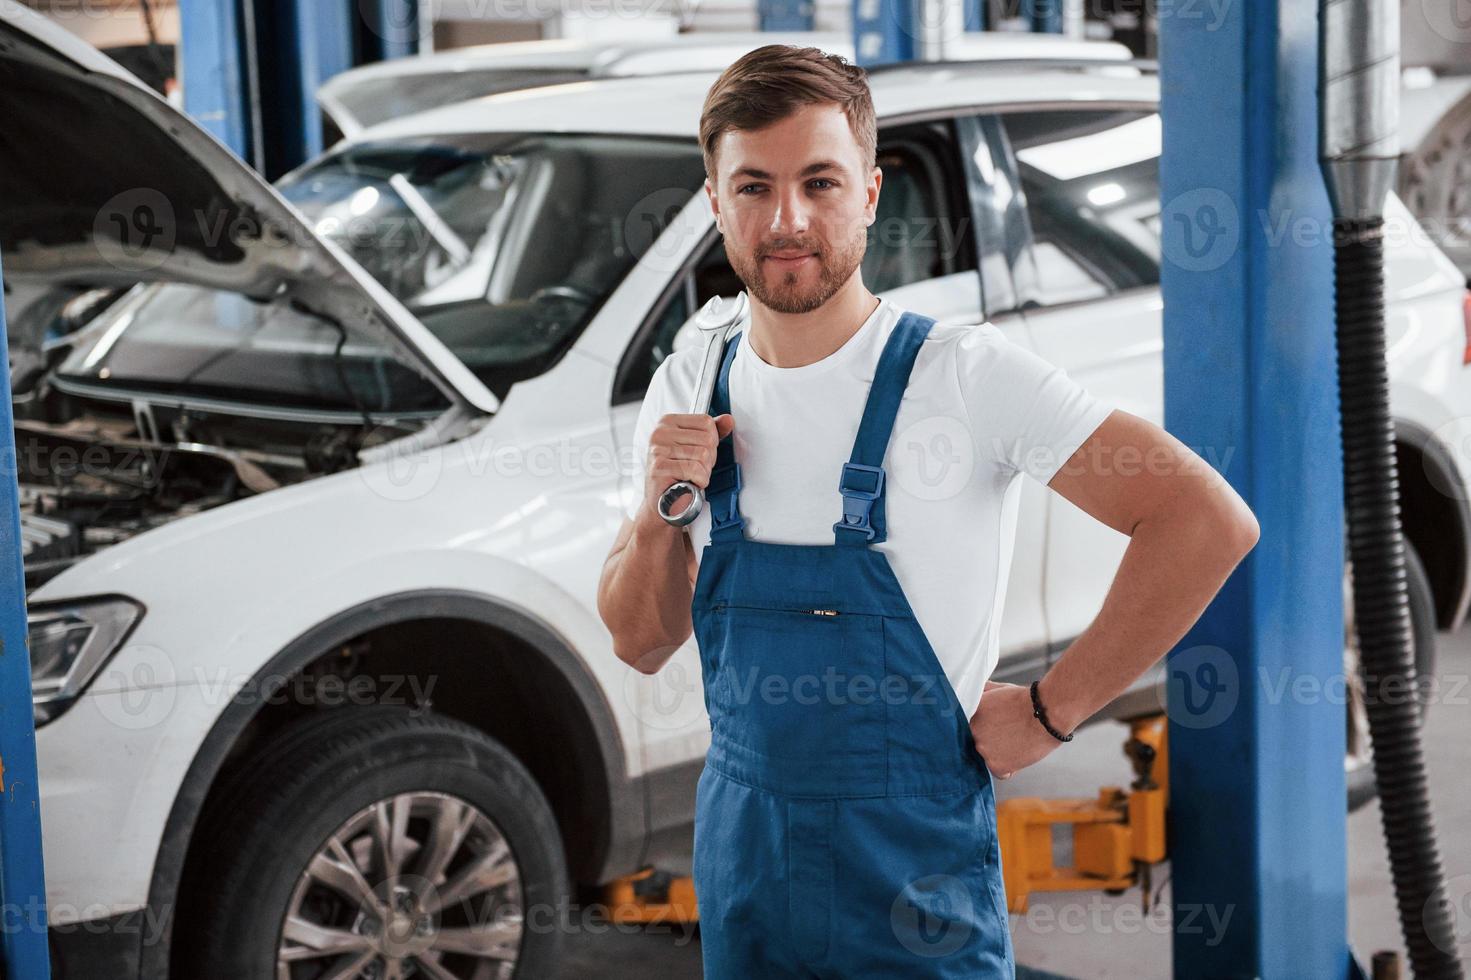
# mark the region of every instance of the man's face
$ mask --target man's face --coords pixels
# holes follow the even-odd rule
[[[842,109],[833,103],[803,107],[788,117],[758,131],[725,131],[717,144],[718,185],[705,180],[732,266],[753,297],[777,313],[807,313],[820,307],[848,281],[861,264],[866,248],[867,229],[874,219],[881,177],[879,168],[868,169]]]

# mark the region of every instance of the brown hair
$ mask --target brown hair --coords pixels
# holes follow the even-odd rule
[[[825,53],[820,48],[771,43],[748,52],[728,67],[709,89],[702,111],[698,132],[707,175],[713,184],[716,180],[716,146],[721,135],[728,130],[757,130],[786,118],[797,109],[811,104],[836,103],[844,112],[869,172],[876,162],[876,118],[865,70],[839,55]]]

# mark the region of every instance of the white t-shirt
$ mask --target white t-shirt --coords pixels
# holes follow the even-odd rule
[[[887,540],[870,545],[884,552],[967,717],[972,716],[999,657],[1000,619],[1011,562],[1022,472],[1045,484],[1113,409],[1071,379],[1063,370],[1011,341],[992,323],[933,325],[915,360],[885,455]],[[849,459],[867,395],[883,347],[904,310],[885,298],[845,345],[818,362],[782,369],[763,361],[750,345],[749,320],[743,325],[729,379],[735,454],[743,472],[739,502],[747,539],[776,543],[830,545],[843,510],[838,484],[843,464]],[[664,414],[688,412],[705,341],[668,356],[653,375],[635,429],[635,488],[643,488],[645,455],[653,427]],[[699,559],[709,538],[709,507],[688,526]],[[635,498],[627,507],[631,518],[640,504]]]

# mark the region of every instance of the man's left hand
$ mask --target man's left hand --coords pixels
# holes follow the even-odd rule
[[[995,682],[988,684],[983,692],[980,706],[970,720],[971,731],[977,749],[996,778],[1007,779],[1017,771],[1038,762],[1062,743],[1049,734],[1034,716],[1029,688],[1016,684]]]

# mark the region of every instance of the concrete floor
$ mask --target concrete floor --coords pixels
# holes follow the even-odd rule
[[[1012,915],[1011,926],[1018,964],[1044,973],[1079,978],[1170,977],[1170,940],[1168,918],[1168,864],[1159,867],[1155,888],[1163,887],[1159,908],[1148,917],[1141,915],[1138,890],[1114,898],[1097,892],[1034,898],[1026,916]],[[1456,933],[1462,960],[1471,964],[1471,781],[1464,778],[1471,764],[1471,631],[1439,636],[1440,701],[1428,715],[1426,746],[1437,832],[1451,898],[1457,908]],[[587,915],[568,938],[563,977],[696,978],[702,976],[698,934],[684,927],[614,927]],[[1371,803],[1349,816],[1349,942],[1366,969],[1369,957],[1377,949],[1402,949],[1377,803]],[[998,786],[998,799],[1027,795],[1055,796],[1087,795],[1104,782],[1125,785],[1131,776],[1120,749],[1127,730],[1107,723],[1086,729],[1063,751]]]

